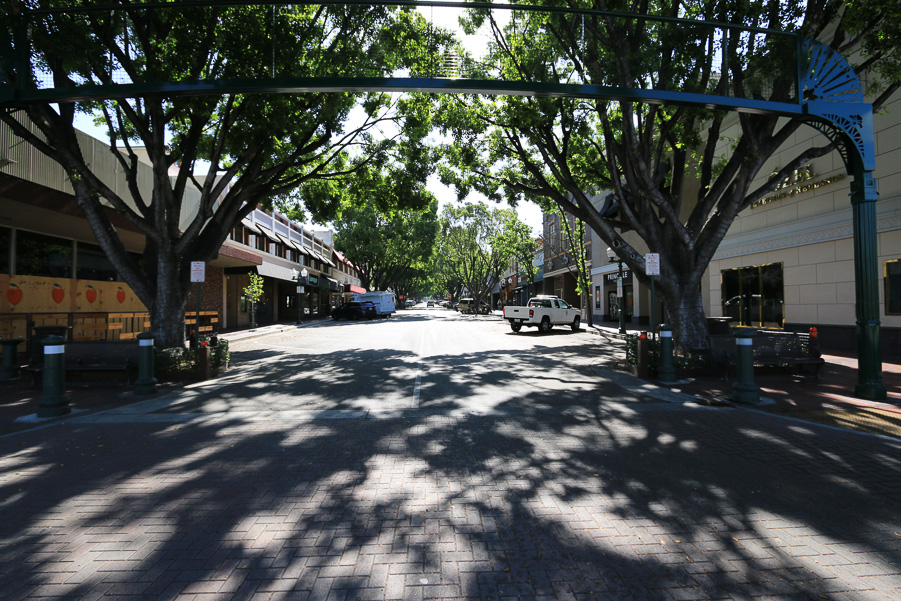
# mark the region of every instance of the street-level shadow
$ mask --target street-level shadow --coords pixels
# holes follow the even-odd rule
[[[598,375],[572,368],[585,390],[563,403],[550,370],[540,376],[549,385],[500,402],[489,416],[446,411],[398,418],[314,420],[204,420],[162,423],[65,424],[0,439],[0,490],[5,518],[0,528],[0,589],[14,599],[52,591],[59,599],[132,593],[157,600],[212,588],[216,599],[249,600],[262,593],[280,599],[312,595],[324,598],[565,598],[628,599],[776,597],[816,600],[836,590],[889,599],[898,586],[901,455],[899,443],[733,409],[688,408],[621,396],[625,391],[597,383]],[[350,408],[358,397],[339,380],[363,375],[370,397],[396,395],[414,361],[410,355],[377,358],[353,349],[316,358],[269,351],[265,361],[273,367],[248,373],[240,388],[220,391],[229,402],[253,397],[264,385],[285,387],[284,402],[307,386],[334,392],[333,403]],[[483,386],[512,386],[524,373],[503,369],[512,353],[495,357],[439,357],[430,362],[430,377],[447,380],[453,392],[443,402],[451,410],[453,395],[478,396]],[[550,365],[539,350],[522,363],[530,372]],[[462,365],[475,366],[466,378],[451,381]],[[563,364],[573,349],[555,349],[555,358]],[[855,572],[830,567],[842,565],[867,566]]]

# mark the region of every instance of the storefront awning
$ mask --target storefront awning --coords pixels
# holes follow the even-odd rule
[[[328,288],[331,290],[337,290],[341,287],[338,281],[328,276],[324,276],[324,278],[327,282]]]
[[[364,294],[366,293],[366,289],[358,286],[353,285],[349,285],[348,289],[350,293],[359,294]]]
[[[262,235],[262,233],[258,227],[252,222],[248,219],[244,218],[241,222],[241,226],[242,225],[247,229],[253,233],[258,235]]]
[[[269,277],[291,282],[296,282],[292,269],[279,265],[267,262],[264,259],[264,262],[256,267],[258,274],[265,277]]]
[[[310,249],[306,248],[301,241],[291,240],[291,244],[293,248],[297,249],[301,254],[308,256],[313,256]]]
[[[327,264],[332,267],[336,267],[335,263],[331,261],[331,260],[321,253],[317,251],[313,250],[312,252],[315,258],[316,258],[322,262]]]
[[[259,231],[265,236],[274,242],[280,242],[280,241],[274,232],[268,228],[264,226],[257,224]]]
[[[297,248],[296,243],[292,241],[287,237],[280,233],[276,232],[276,235],[284,245],[288,248]]]

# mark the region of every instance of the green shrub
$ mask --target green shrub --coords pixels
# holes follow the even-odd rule
[[[683,374],[709,370],[709,358],[706,350],[686,350],[675,348],[673,355],[673,363],[677,371]],[[652,376],[657,374],[660,357],[660,341],[659,337],[655,340],[648,336],[649,350],[648,355],[649,371]],[[637,368],[638,362],[638,335],[626,335],[626,360],[629,365]]]
[[[196,376],[198,372],[198,365],[199,351],[195,349],[179,347],[162,349],[155,347],[155,376],[160,380],[179,380],[190,379]],[[216,346],[210,346],[210,359],[212,371],[217,372],[227,368],[230,358],[229,345],[227,340],[219,338]],[[201,337],[201,343],[210,341],[205,337]]]
[[[155,376],[160,380],[177,380],[186,379],[196,374],[197,351],[193,349],[181,347],[167,348],[161,348],[155,347]]]
[[[227,340],[220,338],[219,337],[217,345],[210,347],[211,353],[211,366],[214,371],[224,369],[228,367],[230,357],[229,344]]]

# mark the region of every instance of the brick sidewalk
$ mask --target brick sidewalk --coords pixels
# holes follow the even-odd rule
[[[291,421],[267,418],[149,423],[124,414],[116,424],[90,418],[0,438],[0,498],[4,499],[4,519],[0,524],[0,588],[4,601],[31,599],[92,599],[196,601],[398,599],[694,599],[891,600],[901,594],[901,443],[802,424],[753,411],[644,402],[573,406],[570,410],[486,416]]]

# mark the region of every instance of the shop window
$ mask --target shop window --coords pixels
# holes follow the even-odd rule
[[[247,298],[245,295],[241,295],[240,300],[240,310],[243,314],[247,312]]]
[[[10,259],[12,255],[11,251],[12,237],[12,229],[5,227],[0,227],[0,273],[4,273],[9,274],[11,269]]]
[[[721,290],[723,315],[732,318],[736,325],[756,327],[784,327],[784,293],[783,268],[781,263],[763,265],[721,271]]]
[[[901,315],[901,260],[885,261],[885,311],[887,315]]]
[[[76,278],[81,279],[107,281],[117,281],[117,272],[103,251],[99,246],[85,243],[78,242],[76,245]]]
[[[601,287],[599,286],[595,286],[595,308],[597,309],[601,309],[601,301],[602,297],[601,292]]]
[[[72,278],[72,241],[22,230],[18,230],[16,238],[16,275],[24,275],[67,278]]]

